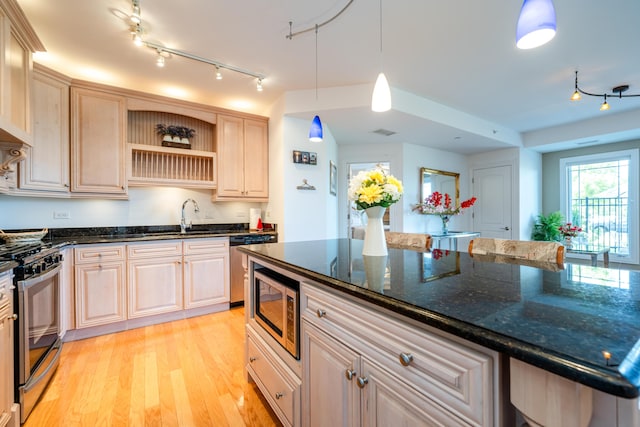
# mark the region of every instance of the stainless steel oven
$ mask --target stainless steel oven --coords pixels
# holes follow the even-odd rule
[[[254,318],[267,332],[295,358],[299,360],[299,282],[267,268],[254,269],[254,288],[253,292],[254,302]]]
[[[15,304],[17,317],[15,354],[16,366],[16,400],[21,406],[21,423],[25,422],[53,375],[58,365],[62,346],[60,336],[60,273],[62,257],[59,250],[42,246],[37,251],[15,256],[20,265],[14,269],[14,279],[16,287]]]

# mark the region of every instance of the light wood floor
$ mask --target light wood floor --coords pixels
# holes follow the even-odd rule
[[[254,383],[246,382],[243,372],[244,344],[244,312],[241,307],[229,311],[156,325],[64,344],[59,368],[40,401],[26,422],[24,427],[85,426],[97,427],[106,426],[250,426],[254,427],[281,426]]]

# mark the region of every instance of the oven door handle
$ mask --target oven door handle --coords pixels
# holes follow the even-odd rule
[[[43,274],[23,280],[17,282],[19,292],[23,292],[29,288],[42,282],[58,274],[61,268],[61,264],[57,265],[57,266]]]

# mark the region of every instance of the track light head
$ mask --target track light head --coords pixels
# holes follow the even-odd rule
[[[262,78],[258,78],[256,88],[258,92],[262,92],[263,91]]]
[[[162,52],[163,51],[158,50],[158,54],[156,60],[156,65],[161,68],[163,68],[165,65],[165,58]]]
[[[140,24],[136,24],[132,31],[131,31],[133,43],[137,46],[142,46],[144,43],[142,37],[142,28]]]
[[[220,68],[219,66],[215,66],[216,70],[216,79],[218,80],[222,80],[223,77],[221,73]]]
[[[132,13],[130,16],[130,21],[134,24],[140,24],[141,22],[140,10],[139,1],[137,0],[133,0]]]

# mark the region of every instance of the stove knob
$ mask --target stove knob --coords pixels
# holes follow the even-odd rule
[[[41,265],[41,272],[45,272],[46,271],[49,264],[46,262],[42,262]]]
[[[32,275],[33,273],[33,268],[32,266],[29,266],[25,267],[24,271],[25,275]]]
[[[30,268],[32,274],[39,274],[41,270],[41,266],[40,265],[36,265],[32,267],[31,266],[31,270]]]

